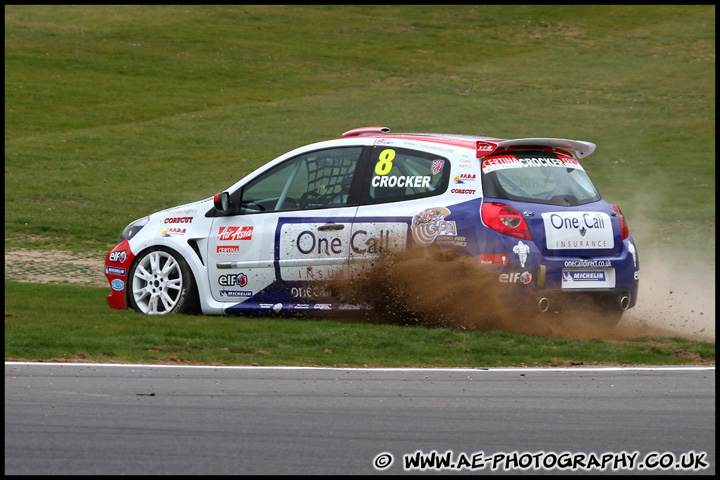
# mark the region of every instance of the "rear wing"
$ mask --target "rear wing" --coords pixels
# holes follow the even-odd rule
[[[401,133],[394,136],[431,137],[452,139],[472,148],[472,142],[479,138],[483,140],[476,140],[476,147],[477,159],[495,153],[499,153],[511,147],[522,146],[545,147],[570,151],[578,159],[584,158],[594,152],[596,145],[588,142],[574,140],[550,138],[527,138],[511,140],[504,140],[488,137],[477,137],[461,135],[433,134],[423,133]],[[342,134],[342,138],[357,136],[388,135],[391,129],[387,127],[372,126],[353,129]]]
[[[586,157],[595,151],[596,145],[593,143],[582,141],[564,139],[548,138],[526,138],[522,139],[496,141],[485,140],[477,142],[477,159],[494,153],[498,153],[511,147],[520,146],[531,146],[557,148],[570,151],[578,160]]]

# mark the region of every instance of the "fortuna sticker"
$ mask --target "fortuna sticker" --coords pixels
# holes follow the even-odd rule
[[[438,236],[457,236],[457,231],[455,221],[445,221],[444,218],[450,214],[450,210],[443,207],[437,207],[425,210],[414,216],[412,224],[412,234],[415,241],[422,246],[428,246],[432,244]]]

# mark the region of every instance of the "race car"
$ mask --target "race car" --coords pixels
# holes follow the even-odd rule
[[[391,133],[388,127],[365,127],[349,130],[339,138],[299,147],[265,164],[224,191],[206,199],[160,211],[132,222],[122,232],[119,244],[106,255],[105,270],[112,292],[106,297],[110,307],[152,314],[195,312],[204,314],[289,313],[304,311],[369,308],[373,305],[348,305],[334,300],[327,282],[367,274],[373,260],[385,252],[439,247],[470,259],[508,288],[508,302],[514,308],[545,312],[569,298],[585,296],[615,324],[626,310],[636,305],[639,279],[638,253],[620,208],[602,199],[579,161],[595,151],[595,143],[553,138],[502,139],[482,136],[416,133]]]

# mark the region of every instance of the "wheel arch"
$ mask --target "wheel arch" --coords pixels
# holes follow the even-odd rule
[[[201,311],[197,313],[205,313],[204,302],[204,296],[200,294],[202,290],[207,288],[207,276],[205,266],[194,260],[196,256],[196,252],[190,245],[180,242],[145,242],[134,255],[133,260],[128,269],[128,274],[127,283],[131,282],[130,274],[133,272],[136,265],[148,252],[160,250],[176,255],[182,259],[188,267],[193,277],[195,292],[198,302],[197,306]],[[131,288],[128,286],[125,290],[125,296],[126,308],[132,309]]]

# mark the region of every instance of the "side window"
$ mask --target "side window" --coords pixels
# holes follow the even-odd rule
[[[295,157],[274,168],[248,183],[242,190],[239,213],[255,213],[273,211],[281,211],[343,206],[348,204],[348,197],[353,176],[363,147],[351,147],[316,151]]]
[[[401,148],[382,146],[376,146],[373,150],[372,156],[368,165],[369,173],[366,177],[366,183],[363,188],[363,203],[369,204],[399,201],[432,196],[442,194],[447,188],[450,171],[449,161],[445,158],[429,153]]]

